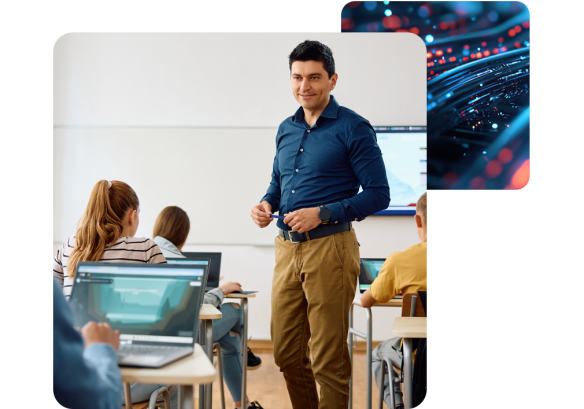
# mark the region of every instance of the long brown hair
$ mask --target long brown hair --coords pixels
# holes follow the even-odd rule
[[[134,190],[124,182],[118,181],[111,181],[111,188],[107,180],[100,180],[94,187],[91,193],[87,207],[79,222],[75,236],[75,246],[71,253],[67,266],[69,277],[73,279],[78,261],[99,261],[106,247],[114,243],[121,236],[123,229],[122,221],[128,210],[136,210],[139,206],[139,200]]]
[[[186,212],[177,206],[168,206],[161,211],[155,222],[153,230],[153,237],[161,236],[178,247],[185,243],[190,230],[190,221]]]

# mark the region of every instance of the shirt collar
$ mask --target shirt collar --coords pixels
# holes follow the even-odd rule
[[[325,118],[336,119],[338,113],[339,105],[333,95],[330,95],[330,99],[329,103],[325,109],[321,114],[319,118],[323,117]],[[296,112],[293,117],[295,122],[302,122],[304,118],[304,112],[301,106]]]
[[[168,240],[163,237],[159,236],[158,236],[154,238],[154,240],[157,244],[161,250],[164,250],[180,257],[184,257],[182,254],[174,244]]]

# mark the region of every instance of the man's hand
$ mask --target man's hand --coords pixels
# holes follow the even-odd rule
[[[108,323],[98,323],[90,321],[80,330],[83,337],[85,347],[95,343],[108,343],[117,351],[119,346],[120,332],[119,330],[113,331]]]
[[[229,294],[235,291],[239,291],[240,292],[242,291],[242,287],[240,283],[236,282],[229,281],[219,287],[225,295]]]
[[[254,222],[261,228],[268,226],[274,219],[269,216],[272,214],[272,209],[271,205],[266,201],[264,201],[259,204],[251,208],[251,216]]]
[[[319,207],[314,208],[310,208],[302,209],[286,214],[285,215],[284,223],[291,227],[293,231],[297,231],[301,233],[311,230],[323,222],[319,217]]]
[[[360,300],[362,308],[369,308],[376,304],[377,302],[371,295],[370,291],[368,288],[362,295]]]

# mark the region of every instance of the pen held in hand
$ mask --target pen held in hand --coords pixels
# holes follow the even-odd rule
[[[279,219],[284,220],[285,218],[285,216],[281,216],[272,214],[270,214],[270,217],[277,219]]]

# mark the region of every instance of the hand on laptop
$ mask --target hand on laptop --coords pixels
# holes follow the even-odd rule
[[[106,323],[98,323],[90,321],[81,329],[81,333],[83,337],[84,341],[85,347],[95,343],[107,343],[111,345],[116,352],[118,350],[120,335],[120,330],[113,331],[110,326]]]
[[[225,296],[226,295],[236,291],[242,292],[242,287],[240,283],[234,282],[228,281],[230,282],[225,283],[219,287],[223,292]]]

